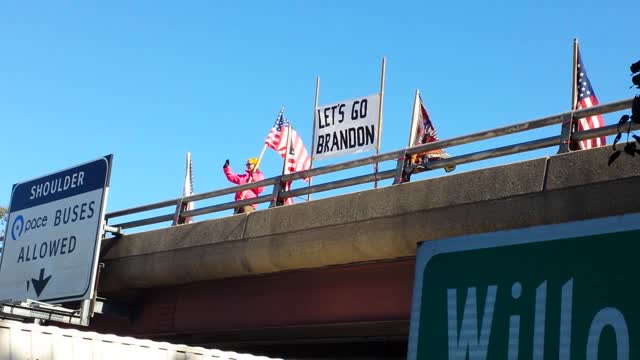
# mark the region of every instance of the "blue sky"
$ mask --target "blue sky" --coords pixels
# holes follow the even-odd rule
[[[0,174],[0,205],[9,205],[12,185],[109,154],[114,154],[108,212],[181,196],[186,151],[192,151],[196,194],[230,186],[220,170],[226,158],[238,172],[247,157],[257,156],[281,106],[310,148],[316,76],[320,78],[320,105],[372,94],[379,91],[382,56],[387,58],[381,153],[406,147],[414,90],[419,89],[442,140],[570,110],[572,41],[579,37],[583,59],[596,94],[602,104],[636,95],[630,87],[629,64],[640,59],[640,34],[637,29],[638,1],[491,1],[487,2],[427,1],[246,1],[112,1],[104,2],[84,1],[11,1],[0,3],[0,121],[4,152]],[[267,177],[278,175],[282,168],[280,156],[269,149],[261,166]],[[453,155],[504,145],[497,140],[447,150]],[[514,137],[511,143],[559,134],[559,126]],[[353,157],[316,161],[316,167],[373,154],[365,153]],[[555,148],[507,160],[512,161],[555,153]],[[606,123],[616,122],[620,114],[605,115]],[[483,164],[460,166],[458,172],[476,168]]]

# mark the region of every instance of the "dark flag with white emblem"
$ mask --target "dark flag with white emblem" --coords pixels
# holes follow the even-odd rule
[[[579,50],[578,49],[577,55],[576,80],[577,98],[574,108],[578,110],[598,105],[599,103],[588,78],[583,62],[582,62]],[[577,130],[581,131],[593,129],[604,126],[604,121],[601,115],[595,115],[590,117],[582,118],[577,120]],[[606,136],[579,141],[579,146],[581,150],[594,148],[606,145]]]
[[[430,143],[439,141],[439,138],[418,90],[416,90],[414,102],[414,108],[412,117],[409,142],[408,147]],[[415,164],[423,164],[429,161],[434,160],[446,159],[452,157],[443,149],[434,149],[423,153],[412,155],[412,162]],[[445,171],[448,172],[455,170],[455,165],[452,165],[445,167]]]

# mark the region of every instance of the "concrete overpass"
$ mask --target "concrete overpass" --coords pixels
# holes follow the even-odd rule
[[[401,358],[406,347],[416,242],[455,236],[600,217],[640,211],[640,204],[632,193],[640,184],[639,160],[623,154],[611,167],[606,166],[611,147],[570,153],[365,191],[282,207],[129,235],[104,241],[103,247],[105,267],[100,276],[99,296],[129,304],[133,316],[98,315],[91,321],[93,330],[259,353],[296,356],[313,348],[318,356],[339,357],[342,352],[367,358],[386,354]]]

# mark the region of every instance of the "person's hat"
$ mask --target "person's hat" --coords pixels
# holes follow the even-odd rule
[[[247,163],[250,163],[256,165],[258,163],[258,159],[256,158],[249,158],[248,160],[247,158]]]

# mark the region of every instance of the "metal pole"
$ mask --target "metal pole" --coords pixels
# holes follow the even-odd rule
[[[414,102],[411,119],[409,136],[407,149],[416,145],[416,135],[418,127],[423,125],[418,123],[418,114],[420,110],[418,109],[420,100],[420,93],[417,88],[415,92]],[[406,153],[402,158],[397,160],[396,171],[396,175],[394,178],[394,185],[409,181],[409,177],[405,175],[408,165],[413,164],[412,160],[412,156],[408,155]]]
[[[406,147],[411,147],[415,145],[414,140],[415,142],[415,136],[418,124],[417,125],[418,112],[418,108],[419,98],[420,94],[418,89],[416,89],[415,93],[414,102],[411,120],[410,131],[409,135],[408,146]]]
[[[313,126],[312,135],[312,143],[311,154],[310,169],[313,168],[313,164],[314,156],[313,156],[316,143],[316,128],[317,124],[316,120],[316,116],[318,104],[319,92],[320,80],[318,76],[316,79],[316,84],[314,104]],[[308,183],[308,187],[312,187],[312,177],[310,177]],[[307,201],[310,201],[311,193],[307,194]]]
[[[380,87],[379,106],[378,131],[376,145],[376,155],[378,155],[380,151],[382,129],[383,115],[382,116],[383,109],[384,87],[386,67],[386,57],[382,58],[381,83]],[[374,162],[374,175],[378,173],[378,162]],[[378,184],[377,178],[374,183],[374,188],[377,188]]]
[[[571,110],[576,110],[577,106],[577,68],[578,56],[579,46],[578,39],[574,37],[573,48],[573,52],[572,75],[572,93],[571,106]]]
[[[288,170],[288,164],[291,146],[291,134],[293,127],[290,121],[289,124],[287,131],[287,140],[286,138],[287,145],[285,155],[283,159],[283,164],[282,175],[285,175],[289,173]],[[290,179],[289,184],[291,184],[292,180],[291,181]],[[289,188],[290,190],[290,185]]]
[[[574,131],[574,120],[573,114],[565,118],[562,123],[560,147],[558,153],[565,153],[571,151],[571,135]],[[571,110],[574,111],[576,110],[577,101],[577,69],[578,47],[578,39],[574,37],[573,48],[572,73],[572,85]]]
[[[290,150],[291,144],[291,132],[292,128],[293,128],[291,123],[290,122],[287,131],[286,141],[287,145],[285,154],[284,159],[283,167],[282,171],[282,175],[286,175],[288,173],[287,170],[287,163],[289,159]]]

